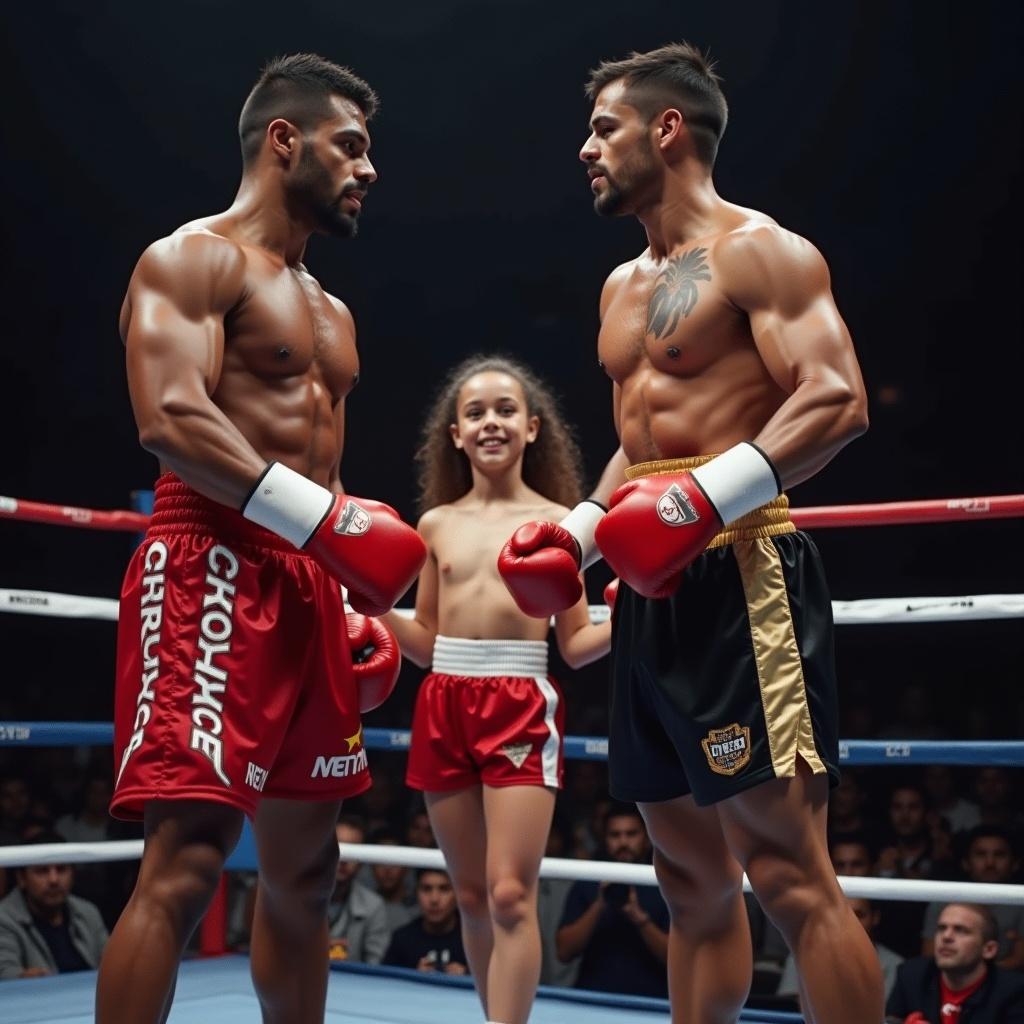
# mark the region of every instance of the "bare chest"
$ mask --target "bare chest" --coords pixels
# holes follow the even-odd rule
[[[344,397],[357,381],[359,368],[351,320],[343,314],[311,276],[287,267],[280,267],[258,256],[250,260],[245,297],[226,320],[225,362],[265,378],[297,378],[312,375],[321,381],[334,399]]]
[[[435,540],[434,546],[440,580],[449,587],[500,580],[497,570],[497,560],[500,550],[514,531],[525,522],[538,516],[518,510],[505,515],[492,517],[462,510],[451,512],[441,538]]]
[[[752,345],[747,318],[726,298],[710,249],[696,245],[658,264],[638,265],[628,280],[620,287],[605,314],[599,337],[599,358],[610,377],[622,385],[637,374],[652,369],[678,377],[693,377],[705,371],[709,366],[736,347]]]

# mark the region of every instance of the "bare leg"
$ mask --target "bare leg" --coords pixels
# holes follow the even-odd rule
[[[639,805],[655,848],[654,864],[661,891],[670,911],[668,971],[673,1024],[736,1024],[752,982],[752,952],[748,918],[742,897],[742,871],[727,848],[715,808],[698,808],[691,796]]]
[[[242,826],[243,812],[226,805],[194,801],[154,801],[145,808],[145,846],[136,887],[106,946],[97,983],[96,1024],[117,1024],[129,1020],[136,1024],[160,1024],[169,1012],[178,965],[186,944],[214,894],[226,858],[237,841]]]
[[[493,928],[488,905],[486,867],[487,837],[481,786],[477,786],[453,792],[425,793],[425,800],[432,827],[447,862],[461,916],[462,936],[474,982],[486,1016],[488,1012],[488,974],[494,943]]]
[[[878,958],[868,936],[852,912],[838,884],[828,856],[826,839],[827,781],[825,775],[813,776],[802,761],[795,778],[773,780],[717,805],[728,845],[745,870],[761,906],[781,931],[796,959],[806,1008],[812,1020],[836,1024],[864,1024],[883,1019],[883,983]]]
[[[541,965],[541,944],[537,910],[537,879],[549,832],[555,804],[555,791],[537,786],[485,787],[483,800],[487,829],[487,887],[493,931],[493,952],[490,960],[487,985],[489,1019],[502,1024],[526,1024],[539,982]]]
[[[254,824],[260,867],[254,913],[250,954],[253,981],[260,1000],[264,1024],[323,1024],[328,973],[327,905],[334,886],[338,856],[335,826],[341,804],[337,801],[304,802],[268,798],[260,803]]]

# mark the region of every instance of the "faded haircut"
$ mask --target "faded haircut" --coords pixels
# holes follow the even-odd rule
[[[627,58],[615,61],[604,61],[591,71],[585,87],[586,96],[593,102],[604,87],[614,81],[624,80],[626,87],[625,101],[636,108],[648,122],[668,107],[677,107],[682,114],[695,145],[698,158],[709,168],[713,167],[719,144],[727,124],[728,108],[713,61],[692,44],[681,41],[645,53],[633,52]]]
[[[268,123],[279,117],[288,120],[304,132],[310,131],[318,123],[331,115],[330,98],[340,96],[355,103],[368,122],[379,108],[379,99],[371,87],[349,69],[309,52],[273,58],[266,64],[243,106],[238,127],[244,165],[249,165],[259,154]]]

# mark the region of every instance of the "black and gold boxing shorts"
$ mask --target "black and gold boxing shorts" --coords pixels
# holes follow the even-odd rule
[[[613,617],[611,708],[609,738],[610,790],[618,800],[656,802],[691,794],[699,805],[709,805],[771,779],[793,777],[801,758],[815,774],[827,773],[832,786],[838,782],[838,713],[831,601],[818,551],[809,536],[796,530],[788,515],[788,500],[783,496],[726,527],[685,571],[673,597],[649,600],[621,583]],[[638,464],[627,470],[627,478],[688,471],[711,456]]]

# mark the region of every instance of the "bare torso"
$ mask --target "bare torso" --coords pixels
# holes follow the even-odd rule
[[[676,247],[664,260],[653,260],[649,251],[619,268],[610,280],[599,339],[599,360],[618,388],[618,426],[623,449],[630,462],[722,452],[738,442],[755,437],[788,397],[771,375],[755,343],[747,313],[730,300],[719,261],[720,249],[745,231],[774,223],[766,216],[725,203],[714,232]]]
[[[342,303],[328,294],[303,267],[290,267],[278,253],[242,241],[233,217],[223,214],[186,224],[165,242],[195,243],[189,235],[206,235],[212,248],[220,245],[242,261],[237,299],[224,314],[222,353],[219,366],[210,366],[206,375],[209,397],[265,461],[277,460],[325,487],[338,472],[343,435],[340,420],[343,400],[358,379],[358,362],[352,318]],[[122,337],[126,339],[133,314],[133,281],[119,318]],[[132,386],[132,395],[140,421],[138,403],[145,400],[145,388]]]
[[[546,640],[549,628],[548,621],[529,617],[519,610],[497,571],[497,555],[508,536],[528,518],[557,520],[566,514],[565,509],[537,495],[537,504],[484,502],[469,497],[431,510],[421,520],[420,530],[427,542],[433,567],[437,573],[437,630],[441,635],[469,639]]]

